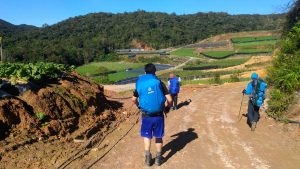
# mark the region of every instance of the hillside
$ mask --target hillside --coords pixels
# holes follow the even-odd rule
[[[106,54],[114,49],[123,48],[129,48],[133,46],[133,43],[139,42],[149,47],[157,49],[193,43],[204,39],[214,35],[231,32],[249,31],[258,30],[272,30],[279,29],[284,18],[284,14],[264,15],[231,15],[224,13],[200,13],[188,15],[178,15],[172,14],[139,11],[131,13],[116,14],[106,13],[97,13],[71,18],[51,26],[43,28],[31,30],[24,32],[7,33],[0,29],[0,35],[4,37],[4,52],[8,60],[25,61],[25,62],[43,60],[78,65],[91,61]]]
[[[15,34],[23,33],[28,31],[37,30],[38,28],[34,26],[22,24],[23,25],[14,25],[10,23],[0,19],[0,36],[8,37],[13,36],[15,36]]]

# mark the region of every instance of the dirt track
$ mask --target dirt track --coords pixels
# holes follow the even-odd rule
[[[300,135],[299,127],[295,125],[285,125],[277,123],[270,119],[261,111],[261,119],[255,132],[251,132],[244,117],[239,123],[236,122],[241,98],[241,91],[247,83],[236,83],[206,88],[186,88],[182,91],[179,101],[185,101],[190,98],[192,101],[189,105],[185,105],[178,110],[171,112],[166,120],[164,155],[166,162],[160,167],[153,166],[149,168],[183,168],[189,169],[210,168],[255,168],[259,169],[272,168],[279,169],[284,168],[286,169],[299,168],[300,164]],[[121,142],[100,161],[98,161],[90,168],[126,168],[130,169],[135,168],[148,168],[144,166],[143,145],[142,140],[139,136],[139,123]],[[85,168],[92,163],[82,161],[80,168]],[[101,153],[97,151],[90,155],[95,159],[99,157]],[[117,138],[111,137],[105,143],[111,143],[115,142]],[[247,99],[245,98],[242,111],[245,113],[247,104]]]

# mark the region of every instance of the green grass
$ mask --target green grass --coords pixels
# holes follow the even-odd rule
[[[237,53],[241,53],[246,54],[246,53],[248,54],[263,53],[269,53],[273,52],[273,49],[269,48],[262,49],[248,48],[243,48],[239,49]]]
[[[174,74],[180,76],[180,77],[197,76],[211,76],[217,73],[217,74],[224,75],[230,74],[241,73],[244,71],[247,71],[248,70],[243,70],[243,71],[239,70],[220,71],[210,72],[199,70],[178,70],[174,72]],[[166,79],[169,77],[169,73],[165,73],[167,74],[163,74],[158,77]]]
[[[233,38],[230,40],[234,43],[244,43],[248,42],[261,41],[267,41],[278,40],[278,38],[273,36],[262,36],[258,37],[245,37]]]
[[[207,62],[196,64],[192,64],[185,66],[188,67],[199,67],[214,66],[218,66],[218,68],[223,68],[235,66],[245,63],[249,58],[250,57],[246,57],[244,58],[232,59],[216,60],[218,61]]]
[[[233,55],[236,53],[233,51],[210,51],[206,52],[203,52],[202,54],[208,57],[214,58],[217,59],[222,59]]]
[[[193,57],[197,57],[197,54],[193,53],[195,52],[195,48],[181,48],[179,49],[172,52],[171,51],[171,55],[180,56],[184,57],[187,56]]]
[[[256,41],[252,42],[240,43],[235,43],[234,46],[237,47],[248,47],[252,46],[250,47],[263,46],[267,46],[265,45],[274,46],[277,42],[277,40],[271,40],[267,41]]]
[[[98,74],[103,73],[101,69],[102,66],[102,68],[104,67],[108,69],[108,71],[123,71],[129,68],[138,68],[143,66],[145,64],[143,63],[137,63],[119,62],[93,62],[76,68],[76,70],[79,74],[88,76],[90,75],[94,75]]]
[[[108,76],[109,80],[113,82],[117,82],[117,81],[129,78],[135,77],[141,74],[136,73],[122,72],[116,72],[118,73],[109,74]]]
[[[213,77],[208,79],[192,80],[184,81],[180,82],[183,84],[181,85],[194,84],[215,84],[212,79],[213,79]],[[224,78],[222,79],[221,77],[221,84],[226,83],[232,83],[232,79],[230,78]],[[252,80],[249,78],[239,78],[239,82],[248,81]]]

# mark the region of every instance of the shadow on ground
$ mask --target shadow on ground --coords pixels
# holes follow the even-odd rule
[[[179,109],[185,106],[188,106],[192,101],[193,100],[189,99],[185,101],[180,103],[177,105],[177,109]]]
[[[194,140],[198,138],[197,132],[196,134],[194,131],[196,129],[192,128],[190,128],[186,131],[180,132],[176,134],[171,136],[172,137],[177,137],[164,146],[162,152],[163,152],[163,156],[166,152],[171,151],[165,156],[164,161],[164,162],[168,161],[171,157],[179,151],[181,150],[188,144]]]

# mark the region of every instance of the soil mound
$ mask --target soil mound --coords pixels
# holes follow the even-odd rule
[[[116,102],[108,101],[105,96],[103,86],[91,82],[75,73],[65,76],[56,82],[52,83],[39,84],[40,86],[34,90],[27,90],[21,94],[23,95],[6,97],[0,100],[0,141],[4,139],[2,150],[2,152],[10,149],[11,147],[18,148],[19,143],[13,139],[9,140],[10,138],[19,137],[22,135],[26,138],[30,132],[30,138],[47,139],[52,136],[68,140],[79,138],[86,139],[90,137],[95,133],[103,128],[107,127],[110,123],[116,119],[116,115],[112,111],[120,108],[123,104]]]

